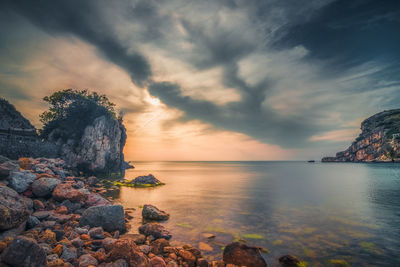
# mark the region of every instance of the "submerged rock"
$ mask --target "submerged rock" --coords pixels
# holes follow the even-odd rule
[[[0,185],[0,231],[5,230],[16,227],[26,220],[28,219],[29,213],[26,203],[22,197],[15,191],[9,187]]]
[[[2,255],[2,261],[7,264],[11,266],[26,267],[42,267],[46,265],[46,254],[44,250],[37,244],[35,240],[27,237],[19,236],[12,241]]]
[[[126,227],[124,217],[124,211],[122,205],[107,205],[105,206],[94,206],[89,208],[84,211],[80,220],[80,225],[83,226],[89,225],[91,227],[102,227],[104,230],[109,232],[118,230],[122,232],[126,232]]]
[[[147,236],[152,236],[156,239],[160,238],[169,239],[172,237],[170,233],[165,228],[165,227],[157,223],[147,223],[139,227],[139,232]]]
[[[300,262],[295,256],[289,255],[283,255],[285,256],[281,256],[279,259],[280,266],[285,267],[297,267],[300,263]]]
[[[232,264],[240,266],[255,267],[259,267],[268,266],[257,248],[247,246],[247,245],[238,242],[234,242],[226,246],[223,253],[223,261],[228,264]]]
[[[156,207],[155,206],[146,204],[147,205],[144,205],[142,212],[142,217],[147,220],[152,220],[159,221],[168,220],[170,215],[164,211],[160,210]]]

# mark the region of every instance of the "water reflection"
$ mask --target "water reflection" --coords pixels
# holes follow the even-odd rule
[[[298,162],[137,162],[134,169],[127,172],[126,176],[130,178],[151,173],[164,182],[165,186],[154,188],[120,188],[119,200],[126,208],[135,208],[132,231],[136,231],[137,227],[141,222],[141,206],[145,204],[153,204],[171,214],[170,220],[164,223],[173,235],[173,243],[189,243],[206,248],[203,252],[210,259],[221,257],[222,248],[226,243],[237,240],[268,248],[270,253],[263,255],[269,264],[274,265],[277,257],[285,253],[295,254],[306,261],[312,266],[327,266],[332,259],[344,260],[353,266],[400,266],[400,262],[396,255],[400,253],[400,166],[393,164],[310,164]],[[215,234],[215,238],[206,238]]]

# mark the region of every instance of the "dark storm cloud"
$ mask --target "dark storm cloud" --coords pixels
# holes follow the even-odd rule
[[[129,51],[129,47],[126,47],[119,42],[117,37],[110,28],[108,22],[103,21],[102,15],[97,7],[100,1],[80,1],[76,0],[60,1],[36,1],[4,0],[0,5],[3,8],[12,10],[27,18],[33,23],[45,30],[52,33],[65,34],[73,34],[94,45],[109,60],[127,70],[131,76],[133,82],[139,85],[141,85],[149,79],[151,75],[151,69],[149,63],[140,53]]]
[[[77,36],[95,46],[109,60],[125,69],[137,85],[149,85],[149,92],[169,106],[178,108],[185,113],[181,120],[199,119],[220,128],[243,133],[260,140],[285,147],[303,147],[321,143],[309,141],[312,136],[340,128],[342,124],[359,119],[365,115],[395,106],[400,95],[391,93],[400,85],[399,48],[400,42],[399,1],[288,0],[233,1],[229,0],[213,1],[18,1],[2,1],[1,6],[22,15],[41,28],[51,33]],[[211,100],[197,99],[196,94],[189,96],[179,81],[153,82],[157,78],[148,61],[136,48],[141,45],[148,45],[147,56],[154,56],[154,64],[158,64],[158,57],[166,56],[193,68],[195,72],[220,70],[219,78],[213,77],[222,89],[234,89],[240,96],[240,101],[218,104]],[[220,88],[200,88],[195,90],[211,92]],[[251,78],[252,74],[258,74],[254,82]],[[243,72],[248,67],[251,73]]]
[[[281,39],[275,41],[275,46],[278,50],[283,47],[291,46],[301,44],[312,52],[308,56],[313,59],[325,60],[329,63],[328,67],[330,71],[343,72],[353,67],[369,61],[379,59],[399,64],[400,56],[400,50],[398,49],[400,45],[400,1],[394,0],[381,1],[371,0],[361,0],[354,1],[342,0],[338,0],[324,7],[317,13],[306,21],[301,23],[282,28],[283,33]]]

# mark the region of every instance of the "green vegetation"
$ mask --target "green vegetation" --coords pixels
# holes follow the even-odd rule
[[[307,267],[308,265],[308,263],[304,261],[299,261],[301,262],[297,263],[297,266],[300,267]]]
[[[123,186],[137,188],[150,188],[159,186],[164,185],[165,185],[164,183],[150,184],[137,184],[126,182],[114,181],[114,183],[113,184],[117,186]]]
[[[359,243],[360,247],[366,251],[370,252],[371,253],[377,254],[381,254],[381,251],[380,250],[374,243],[370,242],[366,242],[364,241]]]
[[[99,94],[95,92],[90,92],[87,90],[82,90],[67,89],[58,91],[49,96],[44,97],[43,100],[49,104],[50,106],[49,110],[44,112],[40,116],[40,120],[43,124],[43,128],[39,131],[42,138],[47,138],[51,132],[55,140],[60,138],[65,141],[69,139],[76,140],[80,139],[86,126],[92,123],[95,118],[102,116],[109,116],[122,121],[122,116],[117,117],[114,109],[115,105],[104,95]],[[57,130],[56,133],[52,131]]]
[[[176,226],[177,226],[189,229],[193,229],[195,227],[190,224],[185,222],[183,223],[177,223]]]
[[[328,262],[330,262],[330,264],[336,267],[350,267],[350,266],[346,261],[337,259],[332,259]]]
[[[252,239],[264,239],[264,236],[260,234],[253,233],[249,233],[247,234],[243,234],[242,236],[243,238]]]

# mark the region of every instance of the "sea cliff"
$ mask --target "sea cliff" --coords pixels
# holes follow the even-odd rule
[[[378,113],[368,118],[361,123],[361,133],[351,145],[344,151],[338,152],[335,157],[326,157],[322,158],[322,162],[388,162],[399,161],[400,153],[400,109],[395,109],[393,110],[389,110]]]

